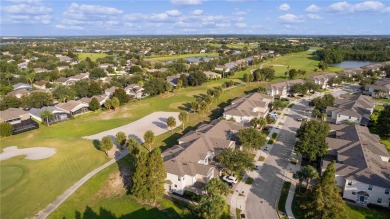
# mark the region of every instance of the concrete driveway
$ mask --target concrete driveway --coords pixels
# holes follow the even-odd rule
[[[157,136],[166,132],[170,130],[167,128],[166,122],[168,117],[172,116],[176,118],[176,127],[182,124],[181,123],[178,118],[179,112],[155,112],[138,120],[123,126],[89,136],[82,137],[91,140],[101,140],[105,136],[109,136],[114,140],[116,134],[121,131],[125,133],[129,137],[127,138],[133,137],[141,143],[144,141],[143,137],[144,133],[148,130],[152,130],[155,134]]]

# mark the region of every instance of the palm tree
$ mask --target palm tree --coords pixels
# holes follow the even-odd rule
[[[326,121],[327,115],[326,113],[321,113],[321,117],[322,121]]]
[[[175,118],[171,116],[172,117],[168,117],[167,122],[168,129],[169,128],[170,128],[172,132],[174,126],[175,128],[176,125],[176,119]]]
[[[54,114],[50,111],[47,109],[43,111],[40,116],[42,120],[46,121],[47,126],[49,126],[49,120],[55,119],[54,118]]]
[[[319,177],[319,175],[317,171],[313,166],[309,165],[306,166],[305,165],[301,171],[303,172],[304,177],[306,181],[306,188],[308,188],[310,184],[311,180]]]
[[[25,78],[29,83],[30,81],[30,83],[32,87],[32,82],[33,84],[35,78],[36,72],[31,70],[26,71],[24,73]]]
[[[144,137],[144,142],[147,146],[148,144],[149,150],[150,153],[151,151],[151,147],[154,142],[155,138],[154,132],[150,130],[149,130],[145,132]]]
[[[321,114],[320,110],[316,109],[315,108],[312,112],[312,113],[315,117],[316,118],[321,116]]]
[[[250,121],[250,125],[254,127],[255,128],[257,128],[258,127],[260,123],[260,119],[256,117],[251,120]]]
[[[267,124],[267,120],[264,118],[259,118],[259,122],[260,130],[262,130]]]
[[[188,113],[186,112],[180,112],[179,116],[178,117],[179,119],[182,123],[182,130],[184,130],[184,126],[185,124],[183,123],[187,122],[188,118]]]

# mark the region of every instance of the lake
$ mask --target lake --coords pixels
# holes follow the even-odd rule
[[[329,65],[333,67],[344,68],[358,68],[367,65],[379,63],[380,62],[366,61],[344,61],[340,63],[331,64]]]

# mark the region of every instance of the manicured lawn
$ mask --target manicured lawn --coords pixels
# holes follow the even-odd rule
[[[347,219],[388,219],[389,211],[384,211],[359,207],[346,204],[347,215]],[[296,190],[292,206],[292,208],[295,218],[299,219],[303,219],[304,217],[304,211],[300,206],[303,202],[305,198],[302,192],[299,192]]]
[[[0,177],[0,191],[2,191],[11,185],[17,183],[18,180],[22,178],[23,175],[25,170],[21,167],[13,166],[1,166],[0,169],[0,176],[4,176],[7,175],[7,177]]]
[[[153,207],[137,203],[133,197],[127,194],[120,176],[120,172],[125,167],[130,165],[131,161],[130,156],[125,157],[125,158],[103,170],[96,175],[77,191],[54,212],[48,218],[77,218],[78,214],[85,216],[84,218],[138,218],[142,219],[157,218],[194,218],[187,209],[183,209],[176,206],[172,201],[165,199],[161,200],[158,207]]]
[[[318,74],[322,72],[313,72],[319,62],[319,58],[315,55],[312,54],[312,52],[304,51],[305,52],[294,53],[283,56],[273,58],[265,62],[263,66],[271,66],[275,69],[275,73],[276,79],[281,80],[285,80],[286,78],[285,73],[288,67],[291,69],[295,68],[296,70],[301,69],[306,70],[306,75],[301,77],[305,77],[314,74]],[[330,67],[326,72],[336,72],[342,70],[342,68],[338,68]]]
[[[279,198],[278,205],[278,210],[285,213],[286,212],[285,207],[286,200],[288,195],[291,184],[291,182],[284,182],[281,193]]]
[[[108,56],[107,54],[103,53],[75,53],[77,54],[80,61],[82,61],[86,59],[88,57],[90,57],[92,61],[96,61],[96,59],[101,58]]]
[[[150,61],[168,61],[172,60],[181,59],[192,57],[217,57],[218,55],[218,53],[202,53],[198,54],[185,54],[179,55],[161,56],[154,56],[150,58],[145,58],[145,60]]]
[[[374,98],[375,101],[382,103],[386,103],[390,104],[390,99],[382,98]]]

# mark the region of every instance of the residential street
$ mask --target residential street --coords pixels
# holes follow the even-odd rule
[[[276,124],[280,122],[284,123],[280,130],[274,128],[272,132],[279,132],[277,139],[269,152],[269,155],[266,159],[260,171],[259,170],[260,177],[255,179],[254,183],[247,198],[246,207],[246,212],[249,219],[256,218],[263,219],[278,218],[275,207],[282,187],[289,158],[291,154],[296,140],[295,135],[296,130],[300,127],[300,122],[296,121],[295,119],[297,115],[304,116],[304,111],[306,107],[302,104],[304,100],[300,100],[290,109],[286,108],[283,112],[286,112],[290,115],[279,118]]]

